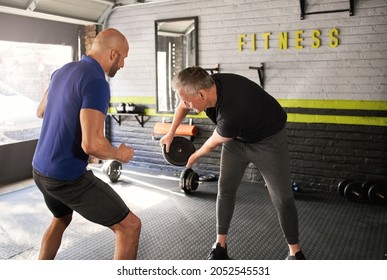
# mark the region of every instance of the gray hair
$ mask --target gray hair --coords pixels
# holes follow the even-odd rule
[[[199,90],[204,89],[208,89],[212,87],[215,83],[211,76],[209,75],[207,71],[200,67],[192,66],[194,67],[189,67],[181,71],[173,78],[172,82],[172,86],[174,90],[179,89],[183,87],[188,95],[192,95],[196,94]]]

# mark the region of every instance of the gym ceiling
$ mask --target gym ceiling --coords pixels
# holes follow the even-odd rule
[[[161,2],[166,0],[83,0],[14,0],[0,0],[0,13],[5,13],[38,18],[82,25],[90,25],[99,24],[103,25],[105,20],[111,11],[113,9],[118,6],[135,5],[144,4],[150,2]]]

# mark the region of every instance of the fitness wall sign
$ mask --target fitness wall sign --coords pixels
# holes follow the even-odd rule
[[[259,48],[269,50],[270,46],[269,42],[274,39],[275,35],[270,32],[265,32],[260,34],[263,38],[263,46],[259,47],[257,44],[258,39],[256,34],[238,34],[238,47],[239,51],[243,51],[245,47],[250,45],[251,50],[255,51]],[[306,34],[304,30],[298,30],[294,31],[294,38],[291,39],[294,40],[296,49],[302,49],[306,46],[304,41],[308,35],[311,40],[310,46],[313,48],[318,48],[321,46],[321,42],[322,32],[317,29],[313,29],[309,35]],[[276,39],[278,40],[278,50],[285,50],[289,48],[289,32],[279,32]],[[329,43],[330,48],[336,48],[339,44],[339,37],[338,39],[339,31],[337,28],[331,28],[328,32],[327,36],[329,40],[328,45]]]

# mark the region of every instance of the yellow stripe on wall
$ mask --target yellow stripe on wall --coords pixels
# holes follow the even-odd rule
[[[350,116],[328,115],[324,115],[302,114],[298,114],[288,113],[288,122],[305,123],[312,123],[335,124],[357,125],[380,126],[387,126],[387,117],[379,117],[357,116]]]
[[[387,101],[379,101],[357,100],[317,100],[295,99],[278,99],[278,102],[285,108],[298,108],[321,109],[332,109],[355,110],[372,110],[387,111]]]
[[[111,96],[110,103],[121,103],[121,102],[125,103],[144,104],[152,104],[150,105],[156,104],[156,99],[155,97],[133,96]]]

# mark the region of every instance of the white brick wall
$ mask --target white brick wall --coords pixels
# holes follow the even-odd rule
[[[355,1],[355,15],[351,17],[346,12],[305,16],[305,20],[300,20],[300,12],[299,1],[289,0],[226,0],[198,1],[177,0],[156,3],[138,4],[126,7],[118,7],[111,13],[106,26],[120,29],[127,37],[130,43],[130,51],[125,68],[121,70],[111,82],[113,96],[138,96],[155,97],[155,50],[154,20],[193,16],[199,16],[199,65],[205,67],[214,67],[219,62],[221,72],[232,72],[244,75],[258,82],[257,71],[248,69],[249,66],[258,66],[261,62],[265,62],[265,89],[277,98],[288,99],[376,100],[387,101],[386,79],[387,73],[387,5],[385,0]],[[345,9],[349,7],[349,0],[307,0],[307,11]],[[243,33],[249,36],[254,33],[257,38],[257,50],[251,51],[249,41],[242,52],[238,50],[238,35]],[[339,29],[339,47],[329,48],[327,31],[335,27]],[[280,51],[277,46],[277,37],[279,32],[289,32],[289,49]],[[317,49],[312,48],[310,34],[313,29],[319,29],[321,33],[321,46]],[[304,48],[300,50],[295,48],[294,38],[296,30],[304,30]],[[263,48],[262,32],[271,32],[273,37],[269,42],[271,47],[268,51]]]

